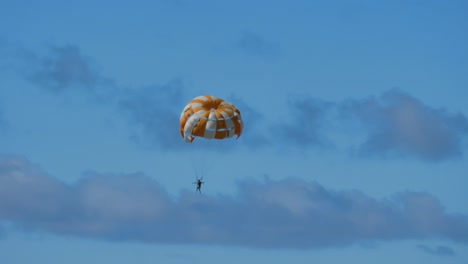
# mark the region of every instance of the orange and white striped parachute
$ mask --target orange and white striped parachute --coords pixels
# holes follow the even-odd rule
[[[243,129],[243,124],[240,111],[235,106],[228,102],[214,96],[206,95],[195,97],[186,105],[180,117],[180,133],[186,142],[190,143],[197,137],[209,139],[221,139],[230,138],[236,135],[239,139]]]

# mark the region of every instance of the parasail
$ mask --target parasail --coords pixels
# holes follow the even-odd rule
[[[232,104],[214,96],[204,95],[192,99],[184,108],[180,117],[180,132],[185,141],[190,143],[197,137],[209,139],[221,139],[230,138],[236,135],[239,139],[243,129],[243,124],[240,111]]]

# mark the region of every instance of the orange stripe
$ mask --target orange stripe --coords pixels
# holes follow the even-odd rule
[[[207,121],[202,119],[201,118],[194,128],[192,133],[194,136],[203,137],[204,137],[205,130],[206,124]]]

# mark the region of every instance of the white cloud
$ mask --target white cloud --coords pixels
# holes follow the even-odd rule
[[[129,240],[158,243],[182,243],[236,245],[246,247],[275,248],[304,248],[340,246],[367,241],[405,239],[424,239],[430,237],[441,237],[464,243],[468,242],[468,221],[467,216],[447,213],[435,197],[426,193],[404,192],[386,200],[376,200],[358,191],[330,190],[317,183],[294,179],[275,181],[266,180],[261,182],[250,180],[239,182],[237,196],[215,196],[199,195],[194,192],[182,191],[178,197],[172,199],[156,180],[141,174],[106,175],[97,173],[90,173],[73,185],[64,184],[51,177],[23,158],[3,156],[0,160],[0,219],[28,228],[62,234],[118,240]]]

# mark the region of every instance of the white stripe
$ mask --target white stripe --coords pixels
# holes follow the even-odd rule
[[[222,114],[224,121],[225,119],[227,123],[229,119],[230,120],[231,120],[231,116],[224,110],[219,112],[221,113],[221,116]]]
[[[182,119],[182,118],[187,110],[187,105],[182,112],[180,118],[181,121]]]
[[[192,100],[197,100],[208,101],[208,98],[205,96],[199,96],[195,98]]]
[[[191,114],[186,118],[186,123],[190,118],[190,116],[191,118],[194,114],[193,113]],[[185,114],[185,112],[183,112],[181,116],[181,121],[182,119],[182,118]]]
[[[216,120],[216,113],[212,111],[209,115],[209,119],[207,123],[206,122],[204,137],[210,139],[214,138],[216,130],[217,123]]]
[[[191,108],[191,104],[189,104],[185,106],[182,112],[184,112]]]
[[[205,116],[201,117],[200,119],[209,121],[213,121],[224,120],[224,117],[222,120],[221,118],[219,119],[214,118],[212,119],[208,117],[203,117]]]
[[[186,123],[184,127],[184,138],[186,142],[191,142],[193,130],[195,126],[196,126],[200,119],[200,116],[206,111],[202,110],[201,110],[192,115],[188,118]]]
[[[234,136],[234,124],[232,120],[229,116],[225,111],[221,111],[221,113],[225,119],[226,121],[226,130],[228,130],[228,132],[227,137],[229,138],[233,136]]]
[[[207,110],[200,110],[196,112],[195,111],[194,116],[198,117],[197,118],[197,119],[201,119],[206,111]]]
[[[181,116],[182,119],[183,114],[190,109],[197,108],[202,106],[202,103],[191,103],[187,105],[186,105],[183,110]]]
[[[184,140],[187,142],[191,142],[193,129],[198,121],[195,116],[193,116],[189,119],[188,119],[184,127]]]
[[[191,105],[189,104],[185,106],[182,112],[183,113],[187,111],[187,110],[191,108]]]
[[[204,104],[196,102],[195,103],[191,103],[189,104],[185,107],[186,109],[193,108],[195,108],[200,107]]]

